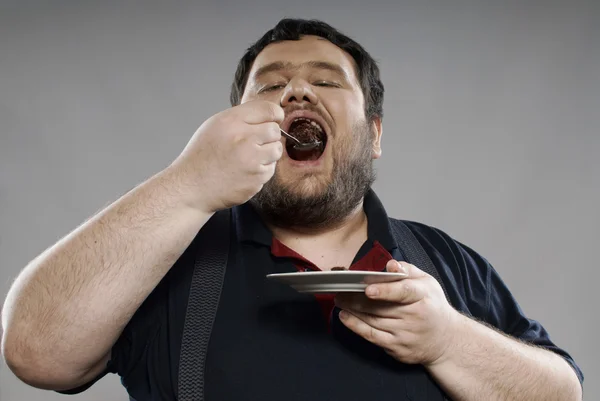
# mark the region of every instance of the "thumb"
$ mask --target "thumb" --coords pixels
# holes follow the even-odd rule
[[[392,259],[386,264],[386,271],[393,273],[403,273],[407,275],[407,278],[417,278],[426,276],[428,274],[419,269],[415,266],[409,263],[403,261],[399,261]]]

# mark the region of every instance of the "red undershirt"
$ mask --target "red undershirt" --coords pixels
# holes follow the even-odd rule
[[[350,266],[349,270],[364,271],[384,271],[387,263],[393,257],[378,241],[374,241],[373,246],[363,257]],[[301,272],[309,270],[316,271],[322,271],[319,267],[302,256],[273,237],[271,248],[271,252],[274,256],[291,258],[296,269]],[[315,294],[316,299],[319,301],[324,315],[328,323],[331,321],[331,314],[334,308],[334,300],[335,294]]]

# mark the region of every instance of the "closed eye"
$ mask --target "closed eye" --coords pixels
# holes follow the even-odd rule
[[[258,92],[260,93],[267,92],[281,89],[285,87],[285,85],[281,84],[273,84],[275,85],[270,85],[263,88]]]
[[[274,85],[269,85],[264,87],[260,89],[259,93],[269,92],[282,89],[287,85],[283,84],[272,84]],[[315,86],[322,87],[338,88],[342,86],[341,85],[337,83],[328,81],[318,81],[312,84]]]
[[[314,83],[315,86],[324,87],[340,87],[340,85],[336,83],[332,82],[324,81],[319,81]]]

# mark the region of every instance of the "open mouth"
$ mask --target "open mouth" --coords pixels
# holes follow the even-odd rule
[[[294,148],[294,142],[286,140],[286,151],[291,159],[299,161],[311,161],[319,159],[322,155],[325,149],[327,140],[327,136],[322,127],[315,121],[304,117],[303,117],[294,119],[289,127],[287,132],[302,142],[307,143],[318,141],[321,142],[319,146],[315,148],[307,150],[302,150]]]

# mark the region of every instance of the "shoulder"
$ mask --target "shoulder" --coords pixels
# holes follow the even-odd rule
[[[456,239],[444,231],[436,227],[415,221],[390,218],[390,224],[404,223],[418,240],[428,253],[432,252],[439,254],[450,261],[456,262],[452,266],[467,264],[484,265],[489,268],[489,263],[487,259],[479,253],[464,243]]]
[[[390,223],[395,225],[402,223],[407,226],[423,247],[427,248],[431,248],[432,251],[445,252],[456,252],[458,247],[458,242],[457,242],[445,232],[440,229],[420,222],[390,218]]]
[[[491,264],[480,254],[468,246],[455,239],[441,229],[420,222],[390,218],[390,225],[398,225],[402,223],[409,229],[430,258],[439,274],[445,288],[454,307],[477,318],[485,319],[489,302],[489,281],[492,270]]]
[[[575,370],[581,383],[583,380],[583,374],[570,355],[552,342],[546,329],[537,321],[526,316],[508,287],[488,260],[470,247],[456,240],[440,229],[418,222],[394,219],[390,218],[390,225],[404,223],[420,243],[434,264],[449,294],[450,301],[456,309],[490,325],[507,334],[519,339],[547,349],[556,353],[564,358]]]

